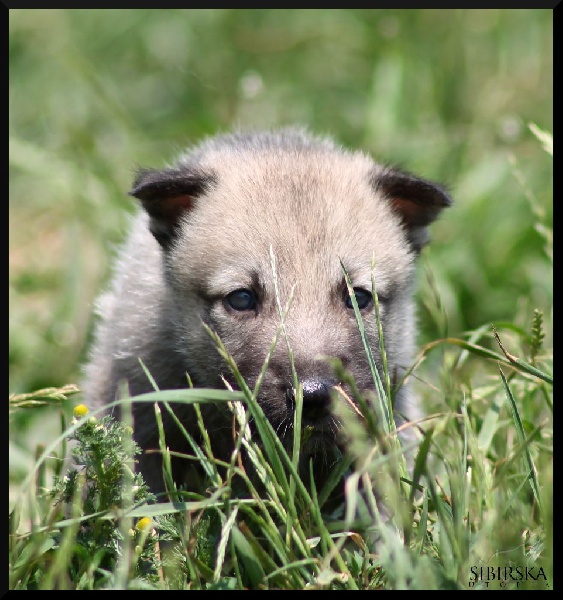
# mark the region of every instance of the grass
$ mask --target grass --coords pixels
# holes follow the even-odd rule
[[[552,16],[549,10],[152,10],[11,10],[10,15],[10,428],[10,588],[158,587],[403,588],[487,587],[500,587],[544,589],[553,587],[552,546],[552,209],[551,204]],[[285,458],[263,424],[264,447],[255,447],[256,461],[272,480],[266,499],[233,497],[226,480],[217,481],[212,458],[203,453],[216,494],[187,500],[189,511],[164,504],[161,515],[125,489],[121,508],[103,506],[95,518],[79,494],[62,497],[52,478],[65,474],[71,435],[88,435],[71,423],[73,406],[81,401],[70,382],[77,382],[91,326],[91,303],[108,274],[114,245],[122,239],[132,205],[126,196],[134,164],[159,166],[192,140],[236,124],[270,126],[297,122],[336,136],[341,142],[449,185],[456,202],[432,228],[434,242],[423,252],[419,285],[421,351],[410,375],[427,411],[413,476],[400,483],[390,462],[370,452],[373,440],[387,439],[384,431],[357,426],[349,491],[350,506],[364,503],[365,522],[353,522],[351,512],[339,521],[320,522],[292,469],[299,444]],[[378,523],[377,506],[357,493],[358,480],[367,490],[376,473],[398,510],[387,524]],[[247,390],[242,401],[246,413],[261,421]],[[154,527],[136,529],[136,521],[150,515]],[[534,568],[534,578],[518,579],[522,567]],[[229,472],[244,479],[235,462]]]
[[[412,476],[400,467],[402,456],[394,425],[368,418],[350,420],[350,413],[343,413],[351,453],[340,460],[351,471],[347,478],[345,515],[335,518],[322,512],[325,490],[310,489],[297,473],[299,437],[291,454],[285,449],[231,360],[242,392],[185,391],[157,392],[136,399],[152,403],[158,400],[166,411],[168,402],[228,401],[237,423],[236,451],[222,472],[208,445],[193,449],[209,478],[202,494],[177,492],[169,475],[171,501],[153,505],[139,475],[133,475],[132,429],[105,417],[101,420],[79,408],[55,445],[43,451],[10,517],[10,588],[15,589],[297,589],[464,589],[472,586],[515,589],[546,589],[553,585],[551,470],[552,466],[551,379],[540,357],[520,358],[498,354],[499,374],[486,386],[469,391],[452,386],[451,396],[458,395],[457,407],[425,418]],[[472,580],[472,569],[514,566],[514,573],[486,583],[487,575]],[[265,489],[259,492],[236,457],[244,447]],[[63,470],[64,443],[73,438],[76,470]],[[540,313],[536,314],[530,342],[539,351],[542,332]],[[491,354],[486,348],[473,344],[454,353]],[[260,438],[249,436],[248,416],[254,420]],[[55,485],[45,485],[47,470],[55,470]],[[302,403],[298,396],[295,419],[297,433]],[[382,516],[380,505],[394,507],[389,518]],[[533,574],[533,579],[519,576],[517,567]],[[530,422],[527,417],[531,410],[542,417]],[[22,521],[20,507],[27,507],[26,523]],[[479,412],[478,405],[484,401],[488,409]]]

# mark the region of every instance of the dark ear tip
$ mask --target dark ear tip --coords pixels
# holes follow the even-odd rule
[[[377,170],[374,174],[372,180],[372,184],[378,189],[384,192],[391,198],[398,198],[429,209],[440,209],[448,207],[453,204],[453,200],[447,187],[436,182],[420,178],[412,173],[391,167],[386,167],[381,170]]]
[[[133,187],[128,193],[129,196],[134,197],[141,200],[142,198],[140,193],[144,186],[140,185],[134,185]]]
[[[132,188],[127,194],[142,200],[148,199],[146,194],[150,195],[158,188],[162,188],[166,182],[172,180],[175,174],[167,170],[159,170],[141,167],[136,168]]]
[[[434,182],[430,180],[420,179],[414,176],[409,176],[409,180],[410,190],[415,202],[417,197],[419,202],[423,204],[433,205],[437,207],[444,208],[452,206],[453,200],[449,190],[444,184]]]
[[[449,188],[445,185],[432,182],[429,183],[439,192],[440,205],[446,208],[452,206],[454,202]]]

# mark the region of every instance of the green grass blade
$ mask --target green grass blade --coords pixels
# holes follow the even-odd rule
[[[394,429],[394,423],[392,413],[390,409],[390,401],[385,392],[375,361],[371,347],[368,341],[362,317],[356,300],[355,295],[350,278],[341,261],[341,267],[343,271],[348,291],[352,304],[357,324],[364,349],[370,368],[377,394],[379,411],[384,430],[387,434]]]
[[[235,507],[226,519],[221,512],[220,514],[223,521],[221,529],[220,537],[217,549],[216,561],[213,578],[214,583],[218,582],[220,578],[222,568],[224,563],[226,550],[229,538],[234,526],[238,508]]]
[[[500,367],[499,370],[509,403],[520,443],[525,446],[525,457],[530,485],[537,503],[541,510],[542,506],[539,491],[539,487],[537,479],[537,474],[529,448],[529,446],[526,442],[526,437],[516,402],[514,398],[505,376]]]
[[[446,344],[456,345],[471,352],[476,355],[495,360],[503,364],[516,368],[521,371],[539,378],[551,384],[553,383],[553,376],[546,373],[511,355],[511,359],[481,346],[456,338],[443,338],[429,343],[424,346],[422,350],[424,354],[441,345]]]
[[[233,539],[234,545],[241,561],[245,567],[245,571],[251,583],[253,588],[257,588],[264,580],[265,576],[264,570],[259,560],[250,543],[236,525],[232,530],[231,534]]]
[[[480,429],[477,439],[477,445],[485,455],[488,451],[496,432],[501,408],[503,403],[503,398],[501,394],[495,394],[491,404],[487,410]]]

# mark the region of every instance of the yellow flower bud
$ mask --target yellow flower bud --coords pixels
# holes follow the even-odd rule
[[[79,418],[83,417],[88,414],[89,410],[84,404],[80,404],[76,406],[75,405],[73,413],[76,418]]]
[[[140,519],[136,525],[136,528],[140,531],[144,531],[148,529],[152,529],[153,525],[152,519],[148,517],[144,517]]]

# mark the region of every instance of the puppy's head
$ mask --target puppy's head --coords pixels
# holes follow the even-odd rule
[[[292,432],[295,396],[292,363],[303,386],[303,422],[312,429],[311,448],[334,445],[339,426],[330,409],[330,390],[338,383],[325,357],[337,358],[353,376],[360,391],[374,386],[342,268],[348,272],[376,363],[382,369],[372,291],[372,276],[375,280],[389,371],[399,375],[410,364],[415,334],[412,288],[414,260],[427,240],[427,227],[451,201],[442,187],[400,171],[379,165],[363,153],[346,151],[323,139],[313,138],[300,131],[290,130],[277,133],[234,135],[212,139],[181,158],[174,168],[140,171],[131,194],[140,199],[150,218],[150,229],[162,248],[163,264],[176,332],[175,343],[196,386],[220,386],[222,377],[233,380],[201,323],[206,322],[221,338],[251,388],[255,385],[277,332],[280,336],[257,396],[266,415],[282,438]],[[279,327],[287,303],[290,307]]]

